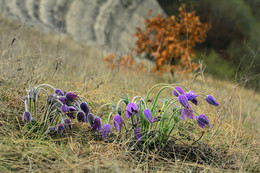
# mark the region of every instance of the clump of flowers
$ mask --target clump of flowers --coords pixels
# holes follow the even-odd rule
[[[201,96],[210,104],[215,106],[219,106],[219,104],[212,95],[197,94],[193,91],[188,90],[186,87],[175,84],[170,85],[168,84],[158,84],[151,88],[147,94],[146,97],[136,96],[130,101],[128,97],[120,99],[117,104],[109,103],[102,106],[101,107],[98,112],[106,105],[110,105],[112,110],[108,117],[108,123],[102,127],[102,135],[103,139],[106,139],[111,131],[111,126],[109,125],[111,117],[114,115],[113,122],[114,128],[118,133],[122,133],[126,136],[131,133],[135,136],[137,140],[148,144],[150,140],[156,141],[160,146],[163,145],[163,142],[168,140],[174,129],[180,121],[185,121],[187,118],[193,120],[197,123],[199,127],[204,128],[210,128],[210,122],[208,118],[205,114],[199,114],[195,107],[199,106],[200,102],[198,98]],[[172,90],[173,95],[167,99],[163,99],[163,102],[161,104],[159,98],[162,92],[167,89]],[[161,87],[157,93],[153,102],[150,99],[150,95],[157,87]],[[125,110],[125,116],[124,114],[122,110]]]
[[[24,105],[25,103],[25,111],[23,115],[23,121],[28,123],[32,123],[34,121],[38,122],[42,128],[42,132],[43,134],[56,132],[61,134],[65,131],[72,129],[72,121],[77,121],[83,123],[89,123],[93,130],[101,130],[101,119],[97,117],[94,117],[90,110],[88,102],[84,97],[80,97],[77,92],[65,92],[60,89],[57,89],[52,86],[48,84],[42,84],[35,87],[30,87],[27,91],[27,95],[23,97]],[[46,101],[45,110],[42,116],[43,117],[37,116],[37,106],[38,96],[41,92],[45,93],[47,97]],[[53,91],[49,93],[47,88],[51,89]]]
[[[179,122],[188,120],[186,118],[193,120],[202,128],[211,128],[210,121],[205,114],[199,114],[195,107],[202,103],[199,100],[199,96],[203,96],[206,101],[211,105],[218,107],[219,104],[212,95],[197,94],[193,91],[188,90],[185,86],[174,84],[159,84],[152,87],[148,92],[145,97],[140,96],[136,96],[130,101],[128,97],[120,99],[116,105],[113,103],[107,103],[99,108],[95,116],[90,110],[89,105],[86,99],[80,96],[75,92],[68,92],[66,93],[47,84],[43,84],[27,90],[27,95],[23,98],[25,105],[25,111],[23,115],[23,121],[28,122],[37,121],[36,106],[38,95],[42,90],[47,96],[45,111],[41,120],[43,132],[46,133],[52,133],[56,132],[60,134],[73,128],[72,123],[73,119],[81,123],[88,123],[90,128],[100,134],[103,140],[106,140],[109,136],[113,129],[118,133],[122,133],[126,137],[130,134],[136,137],[137,140],[148,144],[151,139],[161,146],[165,140],[166,142]],[[106,106],[110,106],[111,110],[106,123],[102,127],[102,121],[99,115],[100,111]],[[172,90],[172,93],[169,98],[161,100],[159,98],[165,89]],[[153,91],[160,87],[153,101],[150,100],[150,96]],[[53,91],[50,95],[43,87],[50,87]]]

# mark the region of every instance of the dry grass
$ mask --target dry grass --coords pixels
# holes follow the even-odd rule
[[[185,85],[192,90],[213,95],[219,100],[222,106],[218,109],[213,108],[203,102],[199,108],[199,112],[204,112],[215,126],[202,139],[220,155],[222,162],[212,163],[199,163],[190,161],[186,159],[166,158],[155,152],[147,151],[132,151],[127,144],[133,141],[117,140],[110,142],[99,141],[89,130],[87,126],[74,124],[74,131],[62,137],[55,137],[47,139],[42,139],[32,134],[25,133],[21,119],[24,109],[21,99],[29,85],[34,85],[42,83],[47,83],[69,91],[76,91],[93,103],[92,112],[96,113],[99,106],[112,100],[116,101],[127,93],[131,97],[135,95],[143,95],[155,84],[163,82],[172,83],[171,75],[159,76],[145,73],[125,74],[118,71],[111,71],[106,69],[103,59],[103,54],[98,47],[87,47],[75,42],[67,36],[42,33],[28,27],[22,26],[4,19],[0,17],[0,129],[0,172],[14,171],[19,172],[48,172],[88,172],[136,172],[161,171],[198,172],[202,171],[209,172],[259,172],[259,158],[260,150],[259,146],[260,100],[259,93],[241,88],[234,89],[235,85],[230,82],[217,80],[207,77],[205,82],[199,77],[193,81],[193,75],[184,78],[179,76],[177,81]],[[201,131],[197,130],[193,135],[196,140],[199,136]],[[187,121],[181,124],[185,127],[194,122]],[[232,101],[228,101],[233,92]],[[180,138],[177,132],[175,138]],[[40,113],[43,106],[39,106]],[[223,122],[218,128],[222,118]],[[211,139],[216,130],[216,135]],[[115,133],[114,140],[118,137]],[[190,145],[189,141],[185,141]]]

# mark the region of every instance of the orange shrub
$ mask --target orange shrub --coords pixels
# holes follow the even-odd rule
[[[194,11],[189,13],[185,11],[185,4],[181,4],[183,5],[179,9],[180,13],[178,17],[171,16],[164,18],[160,15],[149,19],[145,19],[145,29],[137,28],[137,33],[133,35],[137,37],[136,46],[136,50],[139,54],[143,52],[155,59],[155,66],[152,71],[158,71],[162,72],[167,71],[174,71],[183,70],[186,72],[190,72],[199,66],[191,61],[194,56],[194,52],[193,49],[197,43],[200,43],[204,41],[206,37],[206,34],[210,27],[207,23],[201,23],[198,16],[196,16]]]
[[[134,56],[126,55],[122,57],[118,57],[120,58],[118,59],[117,60],[115,54],[111,54],[106,57],[103,59],[107,62],[106,63],[107,68],[115,69],[117,67],[122,71],[127,73],[128,72],[143,72],[147,71],[142,62],[138,63],[134,60]]]

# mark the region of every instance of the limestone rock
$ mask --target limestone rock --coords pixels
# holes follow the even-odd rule
[[[165,15],[162,9],[159,5],[156,0],[0,0],[0,13],[4,16],[12,18],[28,25],[32,25],[42,30],[68,34],[75,38],[77,40],[87,45],[99,45],[110,48],[117,51],[127,51],[134,47],[135,39],[132,34],[136,32],[136,27],[143,27],[143,22],[147,14],[149,9],[152,9],[153,15],[160,14]]]

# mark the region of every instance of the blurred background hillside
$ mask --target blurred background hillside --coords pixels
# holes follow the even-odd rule
[[[252,80],[249,86],[259,88],[260,60],[260,55],[256,53],[260,46],[260,0],[220,0],[216,1],[208,0],[182,0],[178,1],[166,0],[157,0],[168,16],[169,15],[174,15],[178,14],[178,9],[182,3],[187,4],[187,11],[195,10],[197,14],[202,22],[209,22],[212,26],[207,35],[207,39],[196,48],[197,52],[196,56],[197,60],[201,59],[207,66],[205,71],[214,76],[226,79],[234,79],[237,68],[241,65],[239,69],[240,75],[246,71],[254,57],[255,59],[247,78]],[[255,56],[252,52],[256,54]]]
[[[195,53],[194,60],[197,62],[202,61],[206,66],[205,72],[215,77],[236,82],[247,82],[247,86],[259,90],[260,86],[260,81],[259,77],[260,71],[260,57],[258,50],[260,47],[260,0],[220,0],[216,1],[212,0],[181,0],[177,1],[167,0],[103,0],[99,1],[83,0],[79,1],[75,0],[0,0],[0,12],[3,16],[14,19],[23,24],[33,26],[43,31],[49,31],[60,34],[65,34],[70,36],[77,41],[86,45],[102,46],[100,50],[108,50],[108,52],[121,53],[129,54],[135,46],[136,38],[132,35],[137,32],[136,27],[144,28],[144,19],[149,18],[147,14],[150,8],[152,11],[151,18],[159,14],[164,17],[169,16],[178,16],[181,4],[185,3],[187,13],[194,11],[203,23],[209,23],[211,27],[207,33],[205,41],[196,45],[194,48]]]

